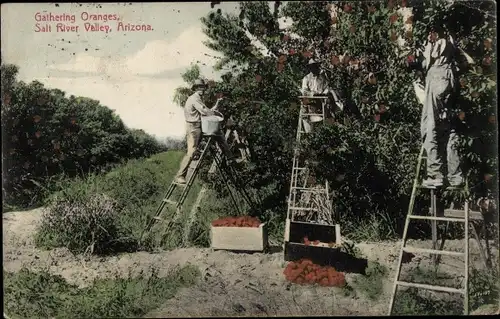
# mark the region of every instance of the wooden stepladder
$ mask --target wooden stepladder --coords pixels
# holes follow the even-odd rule
[[[341,244],[340,229],[340,225],[326,222],[321,223],[318,219],[320,206],[311,203],[311,198],[325,198],[329,201],[328,184],[326,181],[324,188],[322,185],[317,185],[315,181],[311,183],[308,178],[309,172],[305,158],[297,148],[294,152],[294,156],[292,164],[292,170],[288,200],[287,216],[285,228],[284,242],[285,260],[293,260],[310,255],[308,250],[317,248],[319,249],[332,248],[332,242],[339,246]],[[296,139],[297,144],[301,142],[302,134],[307,134],[311,132],[310,122],[324,122],[327,115],[325,108],[329,96],[299,96],[302,102],[299,115]],[[308,237],[312,241],[318,240],[317,245],[308,245],[303,243],[304,237]],[[310,217],[316,213],[316,220],[312,221],[303,216],[308,215]],[[316,106],[311,107],[311,104]]]
[[[230,187],[230,183],[235,187],[249,205],[253,205],[253,201],[249,195],[238,181],[233,167],[227,164],[225,156],[213,136],[204,134],[197,149],[189,161],[189,168],[185,184],[180,184],[174,179],[169,186],[165,195],[152,218],[148,222],[142,237],[151,230],[156,221],[163,221],[168,220],[167,231],[182,216],[182,208],[185,201],[202,166],[207,154],[212,154],[213,160],[209,172],[211,174],[218,170],[224,182],[228,188],[229,194],[236,210],[241,213],[241,209],[236,200],[235,195]],[[189,246],[189,237],[194,220],[195,220],[197,209],[207,190],[204,185],[198,195],[188,217],[183,230],[182,246]],[[240,161],[247,161],[249,153],[247,149],[241,149],[242,144],[236,131],[231,129],[226,129],[225,139],[231,142],[229,147],[237,145],[242,157]],[[175,212],[173,216],[167,220],[163,215],[167,205],[175,206]],[[175,191],[178,187],[182,190],[176,194]]]
[[[467,183],[463,190],[465,197],[461,207],[452,207],[444,210],[443,216],[438,216],[438,208],[437,200],[440,189],[433,187],[426,187],[421,184],[421,178],[420,174],[422,166],[426,159],[424,156],[424,147],[422,146],[419,154],[415,177],[403,234],[403,237],[397,267],[392,290],[388,315],[392,315],[397,292],[399,286],[410,287],[421,289],[460,294],[463,295],[464,308],[463,311],[466,316],[469,312],[469,228],[474,220],[479,221],[483,220],[482,213],[470,210],[469,191]],[[406,254],[416,254],[431,254],[435,266],[437,266],[442,255],[455,256],[464,257],[463,278],[464,276],[463,285],[460,289],[442,286],[416,283],[400,280],[401,270],[403,262],[403,256]],[[406,244],[410,222],[416,220],[430,220],[432,231],[432,249],[425,249],[413,247],[408,247]],[[460,252],[443,250],[446,232],[450,222],[460,223],[464,225],[464,240],[463,251]],[[419,190],[429,190],[431,199],[430,208],[430,215],[414,215],[414,209],[416,197]],[[491,267],[490,259],[485,254],[478,234],[473,224],[473,234],[479,246],[480,253],[487,267]],[[442,221],[447,222],[445,231],[438,249],[438,239],[437,222]]]

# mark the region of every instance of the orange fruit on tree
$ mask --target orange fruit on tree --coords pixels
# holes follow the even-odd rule
[[[484,44],[485,49],[490,50],[492,47],[492,39],[488,38],[483,41],[483,46]]]
[[[488,66],[490,66],[492,64],[492,60],[490,56],[487,56],[483,58],[483,62],[482,60],[483,65]]]
[[[331,63],[334,65],[338,65],[340,63],[340,59],[339,57],[334,55],[334,56],[331,57]]]
[[[396,13],[392,14],[389,18],[389,20],[391,24],[395,23],[399,18],[399,15]]]

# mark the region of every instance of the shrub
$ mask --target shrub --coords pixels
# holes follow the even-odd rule
[[[98,279],[91,286],[79,289],[76,285],[69,284],[60,276],[51,274],[45,271],[37,273],[24,268],[17,273],[11,273],[4,271],[4,300],[5,314],[22,318],[131,318],[144,316],[150,311],[160,306],[167,300],[173,297],[180,288],[194,285],[200,276],[199,268],[191,265],[176,267],[164,277],[159,277],[157,270],[153,269],[152,274],[148,276],[142,275],[136,278]]]
[[[116,241],[119,236],[117,221],[120,211],[116,201],[105,195],[100,193],[90,194],[79,194],[63,193],[61,197],[56,197],[45,212],[40,227],[36,236],[36,242],[38,246],[42,246],[47,248],[58,247],[66,247],[76,253],[103,253],[108,251],[112,242]]]

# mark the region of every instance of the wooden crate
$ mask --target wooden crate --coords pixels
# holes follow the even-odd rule
[[[338,247],[342,245],[342,239],[339,224],[331,225],[316,224],[314,223],[297,221],[293,221],[289,219],[286,219],[285,232],[285,242],[302,243],[304,237],[308,237],[310,241],[319,240],[320,242],[319,246],[328,247],[328,243],[334,243]]]
[[[325,225],[306,222],[294,221],[286,220],[284,249],[285,261],[296,261],[303,258],[309,259],[318,264],[323,265],[331,265],[337,260],[342,258],[340,253],[341,251],[342,240],[340,232],[340,227],[338,224],[334,225]],[[304,236],[312,242],[308,245],[303,243]],[[312,243],[317,240],[317,244]]]
[[[268,236],[266,223],[262,223],[257,227],[217,227],[211,226],[211,248],[221,250],[248,251],[264,251],[268,246]]]

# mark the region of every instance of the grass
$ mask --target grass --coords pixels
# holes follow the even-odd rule
[[[394,314],[405,315],[463,315],[463,299],[462,295],[446,293],[439,293],[409,288],[398,293],[394,307]],[[498,308],[499,298],[499,286],[498,277],[495,270],[490,272],[476,269],[471,269],[469,280],[469,313],[487,305],[494,305],[493,309]],[[448,282],[451,280],[456,281],[456,276],[429,269],[416,268],[412,273],[411,280],[413,282],[423,283],[446,286],[453,286]]]
[[[188,287],[196,283],[200,275],[199,269],[190,265],[172,270],[166,277],[159,277],[155,271],[148,277],[143,277],[123,279],[103,279],[95,280],[91,286],[79,289],[77,286],[69,284],[60,276],[52,275],[47,272],[34,272],[24,269],[16,273],[11,273],[4,271],[4,313],[11,318],[38,318],[42,317],[61,318],[129,318],[142,316],[162,305],[165,301],[175,296],[176,292],[183,287]]]
[[[377,262],[369,261],[366,270],[366,275],[362,275],[356,276],[350,284],[354,291],[357,291],[364,295],[367,298],[371,300],[378,300],[384,291],[384,282],[386,282],[388,278],[388,271],[386,267]]]

